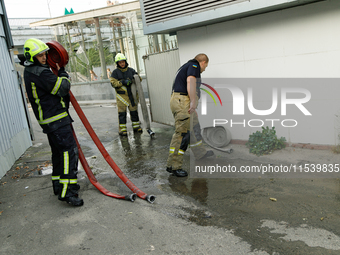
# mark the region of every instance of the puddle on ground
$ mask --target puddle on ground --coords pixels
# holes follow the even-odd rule
[[[146,133],[140,134],[134,134],[133,132],[129,132],[127,137],[120,137],[110,142],[103,143],[105,148],[111,157],[122,171],[130,178],[144,178],[149,181],[155,181],[160,170],[164,168],[164,153],[168,154],[168,141],[163,139],[154,138],[150,138]],[[110,166],[103,157],[100,152],[94,144],[93,145],[85,144],[88,148],[87,155],[92,154],[92,156],[88,157],[88,162],[93,172],[97,174],[110,174],[115,175],[115,174]],[[157,130],[153,130],[157,133]]]
[[[340,187],[338,179],[327,179],[317,178],[313,179],[301,178],[263,178],[259,176],[255,178],[210,178],[179,178],[169,175],[165,170],[166,161],[173,128],[159,130],[154,129],[156,136],[153,140],[145,133],[140,135],[129,132],[128,137],[119,137],[114,140],[104,140],[103,144],[112,158],[119,167],[135,185],[141,189],[158,190],[165,193],[170,192],[198,204],[196,208],[185,207],[181,208],[186,214],[176,216],[202,226],[214,226],[232,230],[235,234],[251,244],[253,249],[264,250],[270,254],[334,254],[320,246],[316,253],[304,242],[293,242],[281,238],[282,234],[273,231],[263,226],[263,220],[271,220],[277,222],[286,222],[287,228],[293,229],[305,224],[316,229],[324,229],[340,237],[340,214],[338,209],[340,205]],[[86,148],[84,152],[88,159],[89,164],[97,178],[99,176],[116,177],[115,173],[102,156],[92,141],[84,141],[80,139],[80,143]],[[234,159],[227,162],[234,165],[257,165],[262,163]],[[187,152],[184,159],[184,169],[189,169],[189,157]],[[227,153],[224,157],[218,160],[222,161],[229,157]],[[79,176],[86,174],[82,170]],[[118,183],[123,184],[116,178]]]
[[[292,242],[286,238],[281,238],[283,234],[277,234],[271,229],[263,228],[263,220],[272,220],[276,222],[285,222],[290,229],[300,229],[302,225],[306,226],[304,231],[308,232],[310,228],[321,229],[340,237],[339,224],[340,215],[338,210],[340,202],[338,179],[307,179],[299,178],[295,179],[253,178],[222,178],[218,179],[188,178],[179,178],[170,176],[168,183],[160,186],[166,192],[171,191],[180,196],[196,202],[199,209],[187,207],[182,209],[190,216],[182,216],[189,221],[204,226],[215,226],[233,230],[235,234],[251,244],[254,249],[265,250],[271,254],[280,251],[278,254],[295,254],[292,249]],[[307,242],[294,243],[293,247],[301,254],[335,254],[340,251],[328,251],[326,245],[315,253],[315,247],[311,247]],[[324,243],[332,242],[326,237],[319,238],[325,238]],[[237,164],[242,162],[233,162]]]

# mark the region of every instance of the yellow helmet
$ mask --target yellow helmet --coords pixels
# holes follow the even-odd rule
[[[119,62],[120,61],[125,60],[126,61],[127,60],[124,54],[120,53],[118,53],[115,57],[115,63]]]
[[[24,45],[24,55],[27,61],[32,62],[34,62],[33,57],[39,54],[49,50],[49,48],[45,43],[38,39],[32,38],[27,40],[26,41]]]

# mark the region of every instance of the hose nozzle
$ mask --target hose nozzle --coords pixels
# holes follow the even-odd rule
[[[145,199],[146,200],[151,203],[153,203],[154,202],[156,197],[153,195],[147,195]]]
[[[155,131],[154,133],[151,129],[147,129],[148,134],[152,137],[155,135]]]
[[[133,194],[127,195],[125,196],[125,200],[130,200],[128,201],[134,202],[136,199],[136,195],[134,192]]]

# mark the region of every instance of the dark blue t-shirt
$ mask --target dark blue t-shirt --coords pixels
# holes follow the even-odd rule
[[[194,59],[193,60],[189,60],[186,64],[182,65],[177,72],[174,82],[172,91],[177,92],[184,93],[188,93],[187,88],[187,78],[188,76],[192,76],[196,77],[197,81],[198,82],[199,82],[200,74],[200,66],[198,61]]]

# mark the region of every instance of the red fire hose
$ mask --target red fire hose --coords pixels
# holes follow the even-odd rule
[[[79,153],[79,159],[91,183],[101,192],[105,195],[111,197],[119,199],[123,199],[128,200],[134,202],[136,198],[136,194],[133,194],[124,196],[116,194],[113,193],[104,188],[97,180],[93,174],[89,166],[83,153],[77,138],[73,129],[73,127],[72,126],[73,135],[77,144],[78,149]]]
[[[91,126],[86,117],[75,98],[72,92],[70,90],[70,100],[73,106],[79,117],[83,123],[89,134],[105,159],[112,168],[117,175],[124,183],[134,194],[127,196],[122,196],[114,194],[108,191],[100,185],[94,176],[87,163],[83,153],[77,140],[75,133],[73,132],[74,136],[76,140],[79,151],[79,158],[83,166],[85,171],[89,178],[92,184],[104,194],[112,197],[134,201],[136,196],[146,200],[152,204],[155,200],[155,196],[147,194],[143,192],[131,182],[121,170],[115,163],[108,153]],[[68,54],[62,45],[55,41],[50,41],[52,42],[46,43],[50,48],[48,57],[47,61],[53,71],[57,76],[58,72],[56,64],[58,62],[60,67],[65,66],[68,62]]]
[[[80,107],[74,96],[72,92],[70,90],[70,100],[74,108],[86,129],[99,150],[105,159],[117,175],[124,183],[127,187],[139,197],[146,200],[152,204],[155,200],[155,196],[151,195],[147,195],[147,194],[143,192],[129,180],[126,176],[116,164],[110,156],[94,131],[87,119],[84,113]]]
[[[48,64],[56,75],[57,75],[58,71],[56,64],[57,62],[60,67],[65,67],[69,60],[69,58],[68,54],[66,50],[61,44],[56,41],[51,41],[45,44],[50,48],[48,52],[47,62]]]

